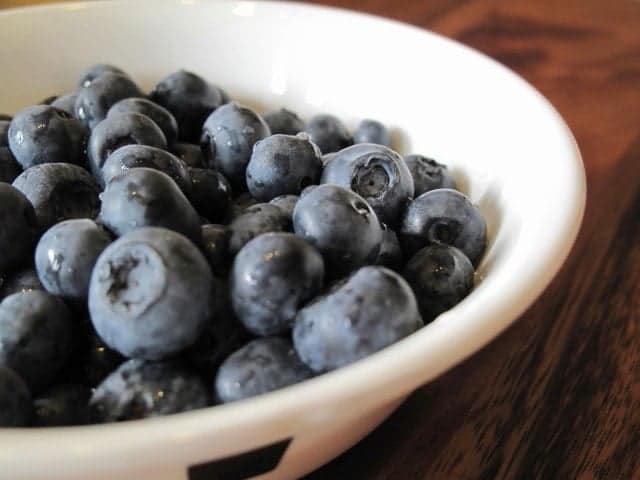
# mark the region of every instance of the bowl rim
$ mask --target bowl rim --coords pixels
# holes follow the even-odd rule
[[[110,424],[66,427],[0,429],[0,459],[27,445],[31,451],[50,450],[52,458],[64,451],[68,462],[73,455],[96,455],[96,451],[68,447],[94,441],[109,442],[118,450],[130,449],[147,450],[166,443],[172,432],[188,432],[194,438],[215,430],[222,433],[247,427],[261,421],[276,419],[284,420],[314,408],[362,398],[370,391],[392,390],[395,396],[388,394],[376,397],[376,402],[399,397],[398,387],[405,394],[450,369],[483,347],[513,323],[534,301],[552,280],[566,259],[576,239],[584,213],[586,197],[586,179],[582,159],[574,137],[563,119],[547,99],[519,75],[481,52],[444,36],[404,22],[344,8],[275,0],[250,1],[244,0],[217,0],[217,4],[259,4],[259,9],[292,8],[352,17],[353,21],[368,22],[431,39],[490,63],[520,85],[538,96],[539,100],[567,141],[570,149],[568,168],[573,184],[562,193],[566,208],[559,210],[557,240],[541,255],[546,261],[530,271],[531,275],[526,283],[514,281],[516,293],[492,305],[491,311],[482,313],[474,328],[462,338],[456,328],[442,328],[442,323],[435,322],[383,350],[355,363],[295,385],[246,400],[163,417]],[[126,5],[128,0],[104,0],[100,2],[83,1],[24,6],[0,11],[0,17],[27,14],[32,12],[65,9],[96,9]],[[436,336],[450,351],[447,360],[433,359],[422,347],[426,336]],[[205,0],[165,0],[179,8],[182,3],[197,4],[215,3]],[[431,360],[430,374],[423,374],[422,361]],[[422,380],[416,385],[415,377]]]

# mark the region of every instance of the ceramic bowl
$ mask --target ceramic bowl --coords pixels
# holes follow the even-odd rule
[[[353,126],[364,117],[377,118],[393,128],[394,146],[403,153],[423,153],[451,166],[460,185],[487,217],[490,243],[478,271],[478,285],[464,301],[415,334],[353,365],[289,388],[246,401],[162,418],[109,425],[37,430],[0,430],[0,477],[25,480],[175,480],[230,479],[256,476],[261,479],[296,478],[323,464],[358,441],[384,419],[414,390],[480,349],[513,322],[543,291],[566,258],[579,229],[585,201],[585,177],[579,151],[568,127],[544,97],[517,75],[478,52],[435,34],[392,21],[346,11],[285,2],[140,0],[64,4],[0,12],[0,111],[11,113],[50,95],[72,90],[79,73],[91,63],[106,62],[119,65],[147,89],[164,76],[181,68],[192,70],[226,89],[233,96],[262,110],[286,105],[306,118],[317,112],[332,112]]]

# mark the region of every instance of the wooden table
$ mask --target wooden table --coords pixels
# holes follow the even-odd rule
[[[551,479],[619,480],[640,479],[640,2],[634,0],[321,0],[315,2],[357,9],[399,19],[453,37],[492,56],[520,73],[550,99],[571,126],[583,154],[588,176],[588,200],[584,226],[571,257],[544,295],[511,329],[466,362],[417,392],[384,424],[351,451],[309,476],[308,480],[331,479]],[[32,0],[0,0],[0,7],[37,2]]]

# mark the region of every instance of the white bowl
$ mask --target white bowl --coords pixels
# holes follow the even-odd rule
[[[71,90],[80,71],[92,63],[109,62],[120,65],[148,89],[158,79],[180,68],[190,69],[228,90],[232,96],[262,109],[286,105],[305,116],[322,111],[336,113],[352,125],[365,116],[379,119],[395,128],[396,147],[404,153],[420,152],[452,166],[460,184],[487,217],[491,242],[479,270],[481,280],[468,298],[417,333],[360,362],[296,386],[250,400],[159,419],[110,425],[38,430],[2,430],[0,434],[0,478],[81,480],[236,478],[266,472],[258,478],[295,478],[317,467],[355,443],[391,413],[410,392],[472,354],[510,325],[545,288],[566,258],[581,223],[585,197],[585,179],[580,155],[570,131],[553,107],[525,81],[491,59],[448,39],[396,22],[345,11],[288,3],[235,1],[219,2],[142,0],[134,2],[103,2],[57,5],[0,12],[0,110],[12,111],[52,94]],[[273,444],[279,444],[250,456],[218,462],[214,461]],[[209,469],[188,467],[213,461]]]

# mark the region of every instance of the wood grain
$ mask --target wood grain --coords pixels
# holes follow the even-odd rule
[[[428,0],[320,0],[312,2],[351,8],[398,19],[448,35],[482,51],[513,68],[545,94],[564,116],[578,140],[587,169],[588,199],[584,225],[575,248],[561,272],[536,304],[508,331],[466,362],[415,393],[393,416],[365,440],[333,462],[309,476],[308,480],[333,479],[555,479],[612,480],[640,479],[640,2],[629,0]],[[44,1],[0,0],[0,7]]]

